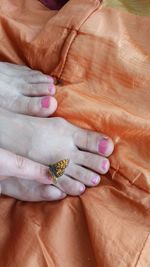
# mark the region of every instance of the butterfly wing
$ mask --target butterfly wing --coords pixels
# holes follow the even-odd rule
[[[54,164],[49,166],[49,170],[52,177],[56,182],[56,178],[57,178],[63,175],[65,170],[69,163],[69,160],[67,159],[63,159],[65,160],[62,160]]]
[[[56,177],[58,178],[58,177],[63,175],[66,168],[68,166],[69,160],[65,160],[67,159],[63,160],[62,160],[57,163],[53,165],[55,169],[55,171],[54,172]]]

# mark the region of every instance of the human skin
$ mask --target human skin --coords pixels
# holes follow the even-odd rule
[[[48,165],[63,159],[69,159],[69,166],[66,168],[65,173],[58,181],[57,186],[45,185],[46,198],[41,197],[43,188],[38,182],[41,181],[39,176],[33,181],[29,181],[25,180],[29,174],[25,177],[20,171],[20,178],[14,178],[14,174],[5,174],[6,179],[1,182],[2,189],[2,193],[8,195],[21,199],[34,201],[59,199],[62,198],[62,192],[64,192],[63,196],[70,195],[77,196],[83,193],[87,186],[96,186],[100,181],[100,175],[106,173],[110,166],[109,160],[107,158],[112,152],[114,147],[111,139],[99,133],[84,130],[73,125],[61,118],[38,118],[41,117],[46,117],[54,112],[57,106],[57,102],[53,95],[55,94],[55,88],[52,78],[39,72],[31,70],[27,67],[4,63],[0,63],[0,126],[0,147],[17,155],[17,159],[20,156],[24,157],[23,162],[28,158],[45,166],[46,169]],[[46,103],[43,108],[43,98],[45,102],[45,97],[51,97],[50,105]],[[57,194],[51,195],[52,188]],[[10,161],[7,161],[7,168]],[[43,177],[43,184],[45,181]],[[53,91],[50,90],[52,87]]]
[[[67,195],[59,189],[51,185],[52,184],[52,180],[50,176],[48,171],[48,167],[23,157],[10,152],[0,148],[0,182],[1,180],[0,189],[0,193],[2,193],[2,189],[7,191],[7,187],[4,185],[11,185],[11,196],[17,197],[17,193],[21,197],[18,199],[27,200],[36,200],[38,194],[38,200],[46,200],[48,196],[48,201],[61,200]],[[35,183],[37,187],[33,195],[31,188],[33,191],[33,186]],[[26,187],[26,193],[25,190],[25,185],[28,186],[28,191]]]
[[[73,196],[77,196],[83,193],[87,186],[93,187],[99,184],[101,174],[105,174],[109,169],[110,165],[109,161],[107,157],[112,153],[114,147],[111,139],[102,134],[82,129],[73,125],[61,118],[40,118],[16,114],[0,109],[0,122],[1,126],[0,133],[0,147],[7,150],[35,161],[47,166],[63,159],[69,159],[69,164],[65,171],[65,174],[60,177],[56,186],[65,193]],[[5,186],[11,190],[11,186],[10,179],[8,185],[6,179],[5,181]],[[7,190],[7,194],[11,195],[11,191]],[[2,190],[2,193],[6,194],[6,192]]]
[[[47,117],[54,113],[57,107],[57,101],[55,97],[56,89],[54,85],[54,82],[53,78],[40,72],[40,71],[33,70],[28,67],[24,66],[2,62],[0,62],[0,107],[16,113],[25,114],[30,116]]]

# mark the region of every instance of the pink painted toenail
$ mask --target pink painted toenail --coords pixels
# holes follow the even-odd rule
[[[61,192],[61,196],[62,198],[66,197],[66,194],[63,192]]]
[[[49,108],[50,102],[50,97],[48,96],[44,97],[41,99],[41,104],[42,108]]]
[[[103,170],[106,171],[108,170],[108,161],[107,160],[103,160],[102,162],[102,166],[101,164]]]
[[[54,95],[55,93],[55,88],[54,84],[50,84],[48,88],[51,94]]]
[[[85,190],[85,186],[81,186],[80,188],[80,192],[83,193]]]
[[[98,149],[99,151],[99,153],[104,154],[106,153],[108,145],[108,139],[104,138],[100,140]]]
[[[48,80],[51,81],[49,82],[53,84],[54,83],[54,79],[50,76],[48,76]]]
[[[92,183],[95,185],[98,184],[98,183],[100,179],[100,177],[98,175],[96,176],[92,179]]]

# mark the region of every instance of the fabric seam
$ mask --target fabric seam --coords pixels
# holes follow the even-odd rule
[[[83,210],[83,215],[85,219],[86,223],[86,227],[89,235],[89,239],[91,243],[90,242],[93,253],[93,256],[94,254],[96,264],[98,264],[97,260],[93,246],[93,243],[92,242],[90,233],[88,224],[87,219],[86,212],[85,214],[85,209],[83,203],[82,198],[80,198],[82,210]],[[95,267],[99,267],[97,266],[99,265],[95,266]]]
[[[129,180],[129,178],[123,174],[121,172],[119,169],[115,169],[115,168],[111,166],[111,169],[115,170],[113,171],[115,172],[111,175],[112,179],[113,180],[114,180],[114,176],[118,175],[117,174],[117,173],[121,176],[126,180],[128,181],[130,185],[133,185],[140,190],[144,191],[145,193],[150,194],[150,192],[147,190],[140,187],[136,184]]]
[[[148,239],[150,235],[150,232],[149,232],[146,239],[145,240],[145,241],[142,248],[140,252],[136,263],[135,262],[135,267],[138,267],[139,259],[140,261],[141,256],[146,244]]]
[[[76,34],[70,44],[66,52],[66,56],[65,56],[66,58],[62,66],[62,69],[60,73],[60,78],[59,76],[60,80],[62,76],[64,71],[68,56],[70,50],[73,43],[77,36],[79,31],[82,26],[92,14],[93,14],[97,11],[101,4],[100,0],[99,2],[99,6],[86,17],[79,27],[78,30],[73,28],[71,28],[71,33],[72,31],[76,32]]]

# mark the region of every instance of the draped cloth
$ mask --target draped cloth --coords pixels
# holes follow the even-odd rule
[[[43,4],[52,10],[59,10],[64,4],[68,2],[68,0],[40,0]]]
[[[149,1],[109,0],[70,0],[58,11],[50,10],[39,1],[33,0],[0,0],[0,38],[0,60],[25,65],[56,77],[59,82],[57,89],[58,109],[55,115],[63,117],[72,123],[81,127],[105,133],[115,141],[115,150],[110,159],[111,163],[111,169],[102,179],[101,184],[95,188],[90,188],[80,197],[67,197],[64,201],[50,203],[46,202],[36,203],[23,202],[7,197],[1,197],[0,204],[0,267],[6,267],[137,267],[150,267],[150,261],[150,29],[150,14]]]

